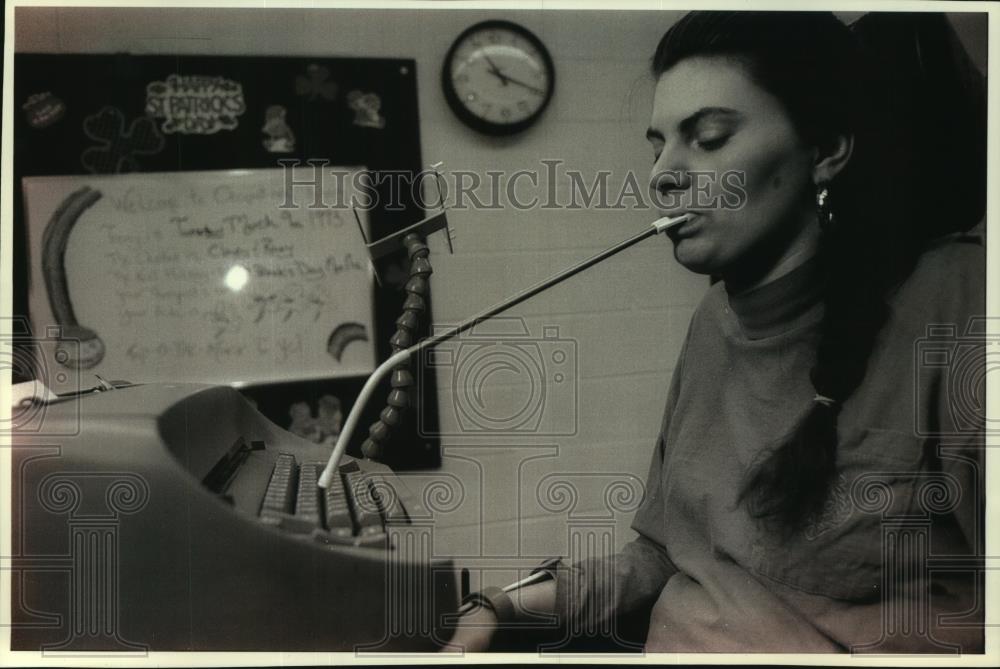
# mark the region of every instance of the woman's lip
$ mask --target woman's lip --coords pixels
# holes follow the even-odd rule
[[[689,217],[685,221],[674,226],[667,230],[668,236],[676,238],[683,236],[679,233],[683,230],[690,228],[691,224],[699,218],[700,216],[699,212],[689,211],[684,213]]]

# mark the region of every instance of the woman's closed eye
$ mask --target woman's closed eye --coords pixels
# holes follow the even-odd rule
[[[719,134],[710,136],[696,137],[689,140],[690,144],[693,148],[708,152],[714,151],[723,147],[731,138],[730,134]],[[659,161],[663,149],[654,147],[653,164]]]
[[[730,138],[730,135],[726,134],[714,135],[701,137],[697,137],[692,140],[692,145],[696,148],[706,151],[714,151],[720,148],[726,144]]]

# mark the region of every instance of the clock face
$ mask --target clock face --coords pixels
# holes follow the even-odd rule
[[[530,32],[516,24],[504,21],[488,21],[472,26],[461,34],[452,46],[445,60],[443,74],[443,85],[447,101],[460,119],[477,130],[492,134],[510,134],[524,129],[536,121],[549,102],[554,89],[554,70],[551,58],[541,41]]]

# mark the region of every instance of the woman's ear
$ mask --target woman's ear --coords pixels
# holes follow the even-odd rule
[[[827,183],[833,180],[849,162],[853,151],[854,139],[853,135],[837,135],[832,141],[824,147],[815,149],[813,182],[818,184]]]

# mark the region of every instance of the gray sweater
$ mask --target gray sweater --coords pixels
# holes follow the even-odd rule
[[[891,314],[876,342],[863,383],[845,403],[839,417],[838,472],[824,510],[793,538],[782,540],[760,527],[736,501],[740,485],[756,457],[792,426],[815,396],[809,377],[823,312],[821,278],[813,260],[771,283],[743,294],[729,295],[721,281],[709,290],[693,317],[671,384],[661,432],[654,450],[644,498],[631,525],[640,535],[616,555],[587,558],[557,570],[557,605],[563,624],[575,633],[622,634],[625,619],[648,624],[647,652],[954,652],[983,652],[981,577],[983,546],[983,447],[985,371],[983,321],[969,320],[985,314],[985,250],[981,234],[964,234],[940,239],[925,251],[908,280],[890,297]]]

